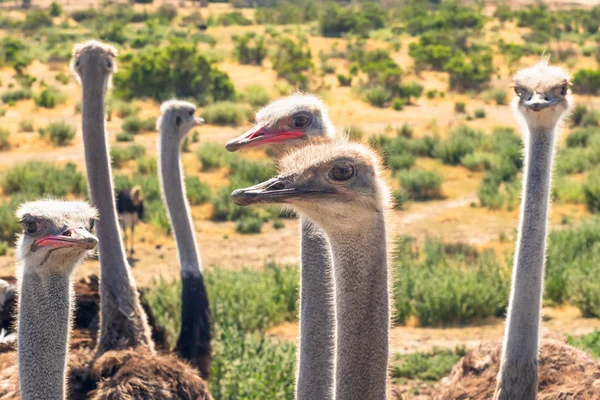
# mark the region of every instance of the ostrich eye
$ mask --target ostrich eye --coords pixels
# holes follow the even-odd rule
[[[94,228],[95,224],[95,220],[93,219],[91,219],[89,223],[89,231],[91,232]]]
[[[344,166],[339,166],[333,167],[329,173],[329,176],[333,179],[339,181],[345,181],[351,179],[355,174],[355,170],[354,166],[350,165],[346,165]]]
[[[29,221],[24,221],[23,224],[24,230],[26,233],[31,235],[36,233],[38,229],[38,226],[36,221],[31,220]]]
[[[182,122],[182,120],[180,116],[177,116],[176,119],[175,124],[176,122],[176,126],[180,126]]]
[[[78,58],[75,63],[75,67],[79,67],[80,65],[80,61]]]
[[[189,116],[193,116],[194,114],[194,110],[190,110],[189,112]]]
[[[311,118],[309,114],[305,113],[299,113],[292,118],[290,122],[290,126],[293,128],[300,129],[305,128],[310,124],[311,120]]]
[[[112,68],[112,62],[109,58],[107,61],[107,66],[108,68]]]
[[[516,86],[515,85],[514,90],[516,95],[520,97],[522,96],[523,92],[521,88]]]

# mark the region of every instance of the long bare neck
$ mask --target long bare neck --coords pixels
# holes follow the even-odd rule
[[[114,193],[105,124],[105,94],[104,85],[93,77],[82,76],[83,97],[82,110],[83,137],[88,181],[92,203],[97,207],[100,217],[96,227],[99,244],[99,252],[101,276],[101,321],[97,352],[101,354],[109,350],[132,348],[141,345],[154,349],[146,316],[140,304],[135,282],[126,258],[117,221]]]
[[[296,389],[296,400],[320,399],[332,398],[334,377],[333,369],[335,348],[335,323],[334,288],[331,250],[329,242],[324,232],[305,218],[301,220],[301,263],[300,306],[300,327],[299,360]]]
[[[25,267],[20,283],[18,329],[18,354],[20,389],[20,396],[21,400],[58,399],[65,399],[66,383],[65,378],[67,365],[66,361],[71,323],[72,297],[71,279],[69,274],[59,274],[55,273],[44,275],[34,272],[28,272]]]
[[[180,158],[180,143],[172,139],[178,136],[173,132],[165,132],[161,130],[159,149],[159,176],[162,190],[175,237],[181,269],[182,295],[181,302],[181,329],[176,348],[177,354],[199,369],[202,376],[206,379],[210,373],[211,351],[211,335],[209,302],[202,274],[200,255],[196,240],[191,213],[185,190],[183,169]]]
[[[499,375],[497,399],[512,399],[535,400],[538,380],[538,367],[537,362],[539,342],[540,311],[541,307],[543,278],[551,179],[555,134],[553,129],[531,129],[527,136],[525,151],[525,163],[523,197],[520,220],[520,227],[513,270],[512,287],[505,332],[501,368]]]
[[[326,230],[332,247],[336,302],[336,330],[335,399],[369,399],[378,400],[386,398],[386,385],[388,365],[389,340],[389,305],[386,230],[383,213],[378,213],[362,219],[358,228],[345,230]]]

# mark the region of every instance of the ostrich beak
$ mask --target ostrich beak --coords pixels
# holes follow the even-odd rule
[[[250,187],[236,190],[231,195],[233,203],[239,206],[246,206],[254,204],[267,203],[287,203],[291,200],[301,198],[309,197],[312,195],[327,193],[335,193],[334,191],[326,189],[321,189],[308,186],[298,182],[288,177],[276,177],[269,180]]]
[[[194,117],[194,126],[199,126],[204,124],[205,122],[205,120],[203,118],[199,117]]]
[[[281,142],[301,137],[305,135],[304,132],[298,131],[289,131],[273,130],[265,126],[256,125],[240,136],[228,142],[225,147],[228,151],[233,152],[244,147],[253,147],[258,145]]]
[[[538,112],[552,105],[557,103],[559,100],[556,98],[549,99],[545,98],[542,94],[538,93],[534,93],[532,97],[528,100],[523,103],[528,108],[536,112]]]
[[[43,237],[35,241],[35,245],[38,247],[49,247],[53,249],[64,248],[76,248],[86,250],[91,250],[95,248],[99,240],[87,230],[82,228],[69,228],[59,235],[51,235]]]

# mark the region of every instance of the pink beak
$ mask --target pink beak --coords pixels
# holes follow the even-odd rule
[[[225,147],[228,151],[233,152],[243,147],[252,147],[260,145],[281,142],[301,137],[305,135],[302,131],[278,131],[272,130],[266,127],[257,125],[252,128],[240,136],[228,142]]]
[[[78,248],[87,250],[91,250],[95,248],[98,242],[97,238],[85,229],[81,228],[73,228],[66,230],[62,235],[52,235],[43,237],[35,241],[35,245],[39,247],[51,247],[52,249],[65,248]]]
[[[203,118],[199,117],[194,117],[194,126],[199,126],[204,124],[205,122],[205,120]]]

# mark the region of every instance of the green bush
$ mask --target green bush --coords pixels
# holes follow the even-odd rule
[[[383,28],[388,15],[379,3],[369,2],[362,3],[358,9],[354,7],[343,7],[334,2],[326,3],[319,19],[319,23],[321,34],[326,37],[340,37],[344,34],[349,33],[357,34],[366,37],[371,30],[379,29]]]
[[[0,241],[0,256],[4,256],[7,254],[9,246],[9,243],[5,241]]]
[[[376,87],[366,88],[363,92],[363,96],[365,101],[371,105],[375,107],[384,107],[388,104],[393,94],[384,87],[380,86],[374,86]]]
[[[222,13],[217,19],[217,23],[224,26],[240,25],[241,26],[252,25],[252,21],[244,17],[241,13],[236,11],[237,12]]]
[[[389,167],[395,172],[399,170],[408,169],[414,165],[416,161],[416,157],[409,153],[401,153],[395,154],[390,155],[387,162]]]
[[[115,93],[119,98],[129,99],[136,97],[150,97],[162,102],[174,97],[183,98],[194,98],[199,104],[203,105],[213,101],[220,101],[234,99],[235,91],[233,84],[227,75],[211,65],[207,59],[197,50],[194,43],[173,41],[165,46],[148,46],[138,52],[128,54],[124,53],[121,57],[120,69],[114,76]],[[174,70],[173,65],[179,66]]]
[[[0,247],[4,247],[7,244],[14,244],[16,234],[21,231],[21,227],[15,215],[16,210],[23,200],[30,198],[23,196],[16,196],[12,195],[10,201],[3,200],[0,204]]]
[[[127,133],[132,134],[136,134],[142,131],[154,131],[156,128],[156,118],[148,118],[143,120],[135,116],[130,116],[125,118],[122,125],[122,129]]]
[[[87,193],[87,182],[85,178],[76,168],[74,164],[68,163],[63,168],[50,163],[32,161],[16,165],[4,173],[0,180],[0,185],[4,195],[21,194],[30,197],[48,196],[63,197],[68,194],[81,195]]]
[[[571,148],[562,148],[557,152],[555,166],[555,171],[560,174],[570,174],[583,172],[591,168],[593,165],[590,152],[588,149],[577,147],[573,147]]]
[[[53,17],[59,17],[62,12],[62,7],[57,2],[53,2],[50,4],[49,11],[50,15]]]
[[[440,349],[435,347],[427,352],[407,354],[394,354],[390,367],[390,375],[392,379],[398,379],[402,378],[412,380],[416,379],[428,381],[438,381],[447,376],[451,369],[460,359],[466,355],[466,348],[462,347],[458,347],[454,350],[448,349]]]
[[[157,175],[157,161],[156,157],[152,156],[144,156],[146,155],[140,157],[136,159],[138,173],[144,175]]]
[[[600,133],[600,130],[592,128],[580,128],[574,130],[568,135],[566,139],[566,143],[567,147],[587,147],[591,140],[592,136],[598,136],[598,133]]]
[[[190,176],[185,178],[186,191],[187,199],[191,205],[199,205],[205,203],[209,201],[211,197],[211,190],[209,186],[201,181],[198,177],[194,176]]]
[[[507,264],[498,260],[492,250],[479,254],[474,248],[461,244],[444,244],[427,238],[421,253],[410,238],[402,238],[396,245],[393,253],[398,255],[394,261],[393,276],[393,297],[395,313],[393,318],[395,323],[403,323],[413,316],[417,318],[422,326],[453,324],[464,324],[492,316],[503,316],[506,310],[510,285],[510,269]]]
[[[277,73],[278,76],[288,81],[291,85],[295,85],[301,90],[307,89],[309,81],[305,73],[314,70],[314,65],[312,61],[311,52],[306,41],[300,40],[297,42],[289,38],[282,38],[277,42],[275,50],[271,58],[273,68]]]
[[[585,202],[589,210],[593,212],[600,212],[600,171],[596,170],[590,173],[586,181],[583,186],[583,190],[585,198]]]
[[[349,75],[347,76],[343,74],[338,74],[337,77],[339,85],[339,86],[343,87],[347,87],[351,86],[352,82],[352,76]]]
[[[480,201],[480,205],[483,207],[486,207],[490,209],[501,209],[504,202],[504,195],[500,191],[500,182],[491,175],[487,174],[484,178],[482,182],[478,188],[478,197]]]
[[[580,126],[583,120],[583,118],[588,111],[587,107],[584,105],[576,105],[571,113],[570,117],[571,121],[574,126]]]
[[[558,175],[553,180],[552,194],[554,199],[562,203],[584,204],[586,200],[583,188],[583,184],[579,182],[573,181],[564,176]]]
[[[27,12],[25,20],[21,26],[26,30],[38,30],[44,27],[50,27],[53,25],[52,18],[49,13],[44,10],[40,9],[33,9]]]
[[[31,90],[28,88],[21,88],[23,89],[10,90],[3,92],[1,98],[3,103],[13,104],[17,101],[21,100],[30,99],[32,96]]]
[[[46,138],[50,140],[53,145],[58,146],[63,146],[68,144],[72,141],[75,136],[75,129],[71,126],[65,122],[60,121],[53,123],[49,124],[46,128],[40,128],[38,132],[41,138]]]
[[[581,69],[574,73],[572,81],[574,93],[595,95],[600,93],[600,69],[595,70],[589,69]]]
[[[264,59],[268,53],[264,36],[258,36],[254,33],[247,33],[243,35],[233,37],[234,45],[234,58],[241,64],[247,64],[262,65]]]
[[[119,168],[129,161],[137,159],[145,155],[145,149],[143,146],[134,144],[126,147],[111,147],[110,154],[113,167]]]
[[[461,158],[460,164],[472,171],[484,171],[491,170],[498,162],[498,156],[493,153],[482,151],[475,151],[474,153],[470,153]]]
[[[197,159],[202,163],[201,170],[203,171],[207,171],[212,169],[224,167],[229,161],[230,155],[224,147],[218,144],[212,143],[205,143],[197,149]]]
[[[130,134],[126,133],[118,133],[116,136],[116,141],[119,142],[133,142],[134,140],[134,136]]]
[[[34,101],[37,106],[50,109],[54,107],[59,104],[63,104],[66,100],[66,95],[56,88],[48,87],[42,91],[39,95],[35,96]]]
[[[248,216],[239,220],[236,225],[236,232],[243,234],[252,234],[261,233],[262,230],[263,220],[260,218],[252,216]]]
[[[0,128],[0,151],[8,149],[10,146],[9,139],[10,135],[10,131],[4,128]]]
[[[472,153],[478,148],[482,141],[483,133],[479,131],[476,131],[465,125],[464,125],[450,132],[449,138],[439,143],[434,150],[434,157],[442,160],[445,164],[456,165],[460,163],[461,159],[467,155]]]
[[[19,130],[23,132],[34,132],[34,128],[33,121],[31,120],[21,120],[19,123]]]
[[[418,99],[422,94],[424,89],[422,85],[415,81],[405,84],[404,84],[399,87],[399,96],[405,100],[407,104],[411,104],[411,98]]]
[[[245,94],[245,98],[248,104],[256,108],[261,107],[265,105],[271,101],[271,97],[262,85],[257,84],[253,84],[246,87]]]
[[[397,111],[401,111],[404,107],[404,100],[403,100],[399,98],[394,98],[394,99],[392,102],[392,108]]]
[[[580,336],[575,336],[567,335],[566,342],[571,345],[580,348],[585,351],[591,354],[596,359],[600,358],[600,332],[598,329],[594,329],[594,331],[588,334]]]
[[[434,171],[428,171],[420,169],[414,169],[416,170],[401,171],[399,174],[399,179],[401,187],[409,194],[412,199],[419,200],[426,200],[438,198],[441,198],[441,185],[444,178]]]
[[[243,124],[247,119],[247,109],[241,104],[227,101],[225,102],[220,102],[209,105],[203,110],[201,116],[208,123],[218,125],[228,125],[237,126]]]
[[[485,109],[481,108],[474,110],[474,114],[475,118],[482,119],[486,117],[486,114]]]
[[[466,111],[466,106],[464,102],[456,102],[454,106],[454,111],[457,113],[465,113]]]

